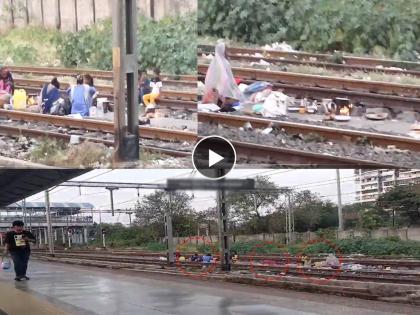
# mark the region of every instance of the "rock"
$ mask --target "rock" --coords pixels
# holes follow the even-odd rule
[[[417,116],[417,113],[413,111],[405,111],[397,115],[397,120],[401,120],[408,123],[414,123],[418,120],[416,120]]]
[[[248,130],[248,131],[253,129],[253,128],[250,122],[246,122],[243,127],[244,130]]]

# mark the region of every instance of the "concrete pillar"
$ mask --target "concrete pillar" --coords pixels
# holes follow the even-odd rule
[[[40,228],[39,227],[38,232],[39,238],[38,236],[39,241],[39,245],[43,245],[43,240],[42,229]]]
[[[5,28],[7,28],[11,26],[12,25],[11,14],[10,10],[9,9],[10,4],[10,0],[0,0],[0,15],[2,22],[2,26],[4,25]]]
[[[44,1],[43,5],[44,11],[44,26],[52,28],[58,28],[59,24],[58,1],[54,0],[42,0]],[[63,2],[67,2],[65,1],[60,1]]]
[[[77,19],[78,25],[78,29],[81,30],[84,28],[93,24],[93,8],[92,1],[88,0],[77,0],[77,15],[78,21]]]
[[[62,236],[62,244],[65,245],[66,243],[65,231],[64,227],[61,228]]]
[[[54,229],[54,235],[53,233],[54,237],[54,241],[55,243],[58,239],[58,234],[57,229]]]
[[[45,243],[46,244],[48,244],[48,235],[47,228],[44,228]]]
[[[84,233],[84,243],[87,245],[89,243],[88,238],[88,228],[86,227],[83,229]]]
[[[76,20],[75,1],[77,0],[69,0],[65,1],[60,1],[61,19],[61,30],[67,32],[72,32],[76,31]]]
[[[111,17],[111,8],[112,4],[111,3],[112,0],[95,0],[95,9],[96,21],[97,21],[109,18]]]
[[[43,13],[42,9],[43,7],[40,3],[44,0],[30,0],[32,1],[28,1],[29,21],[31,25],[43,25]]]

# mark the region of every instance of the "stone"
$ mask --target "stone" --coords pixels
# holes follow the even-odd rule
[[[417,119],[417,113],[413,111],[405,111],[397,115],[397,120],[401,120],[408,123],[416,123]]]

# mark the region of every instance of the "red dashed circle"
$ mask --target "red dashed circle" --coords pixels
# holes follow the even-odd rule
[[[268,282],[277,281],[281,280],[284,276],[285,275],[269,275],[271,276],[264,275],[255,270],[254,258],[257,256],[256,253],[257,248],[260,248],[266,245],[271,245],[276,243],[267,241],[253,246],[249,260],[250,272],[253,273],[256,278],[261,279],[262,279]],[[284,274],[287,274],[288,270],[288,266],[290,262],[290,257],[289,253],[285,252],[286,260],[283,271]],[[276,262],[271,262],[267,265],[270,267],[279,267],[281,266],[274,263]],[[282,245],[277,247],[281,248],[279,247],[284,248],[286,246]]]
[[[316,240],[312,240],[306,243],[297,256],[297,261],[300,261],[302,257],[303,253],[308,246],[319,243],[323,243],[331,247],[335,251],[334,255],[338,258],[341,267],[342,262],[342,256],[338,248],[335,244],[328,240],[324,239],[318,239]],[[308,280],[316,284],[323,285],[330,281],[337,279],[338,275],[342,272],[342,270],[340,266],[338,269],[335,269],[335,272],[330,276],[324,279],[318,278],[316,278],[312,276],[307,275],[304,269],[306,269],[303,267],[299,269],[299,273],[303,276]]]
[[[179,257],[177,257],[176,260],[176,266],[181,273],[188,277],[195,279],[202,279],[208,276],[209,274],[214,272],[217,266],[217,262],[216,261],[210,264],[210,266],[208,267],[203,271],[198,274],[194,274],[186,270],[185,266],[183,266],[181,260],[180,262]],[[203,245],[210,245],[211,249],[211,254],[214,256],[220,256],[220,254],[212,243],[206,240],[205,237],[199,236],[192,236],[194,237],[189,237],[184,239],[181,243],[177,245],[176,250],[176,251],[180,251],[180,247],[181,248],[186,245],[192,243],[192,241],[198,240],[202,240],[203,241]]]

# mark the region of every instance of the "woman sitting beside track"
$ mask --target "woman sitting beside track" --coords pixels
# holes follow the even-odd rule
[[[8,69],[6,67],[0,66],[0,107],[4,107],[2,106],[10,103],[11,96],[13,95],[14,84],[12,75]]]
[[[59,100],[61,96],[60,91],[60,84],[57,78],[55,77],[54,77],[49,84],[45,84],[41,91],[40,100],[41,98],[41,109],[43,114],[50,114],[51,109],[54,103]]]
[[[215,56],[210,65],[207,72],[205,82],[205,95],[202,103],[213,103],[218,105],[222,111],[233,111],[233,108],[236,104],[245,100],[243,93],[239,89],[237,82],[234,77],[231,66],[228,60],[226,46],[224,42],[220,42],[216,45],[215,52]]]

